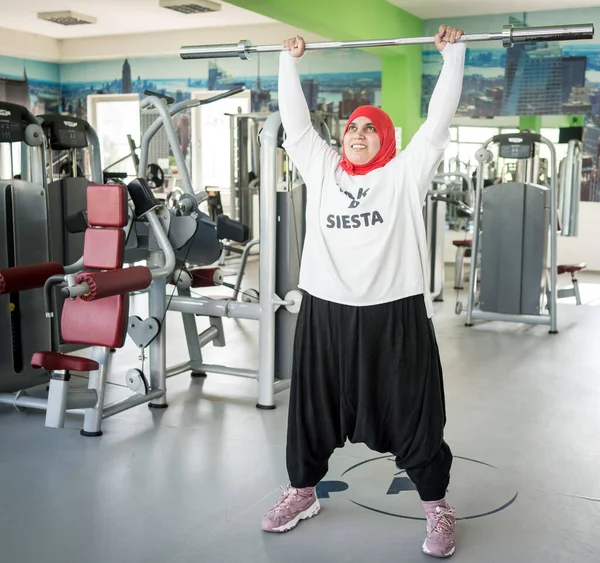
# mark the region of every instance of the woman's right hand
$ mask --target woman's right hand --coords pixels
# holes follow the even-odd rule
[[[283,49],[289,51],[291,56],[295,58],[299,58],[304,54],[305,50],[305,42],[303,38],[299,36],[295,36],[297,37],[286,39],[283,43]]]

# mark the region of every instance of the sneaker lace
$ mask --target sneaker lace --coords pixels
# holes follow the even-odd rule
[[[432,524],[432,533],[437,533],[443,536],[447,536],[451,534],[454,528],[455,514],[453,508],[439,508],[438,511],[434,514]]]
[[[291,504],[298,501],[302,496],[300,492],[296,489],[288,485],[280,487],[282,492],[282,496],[276,502],[272,509],[273,511],[278,512],[288,509]]]

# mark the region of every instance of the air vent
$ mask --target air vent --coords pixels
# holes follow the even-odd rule
[[[209,0],[158,0],[161,7],[173,10],[185,14],[191,14],[221,11],[221,5]]]
[[[38,18],[43,20],[62,25],[69,26],[78,25],[93,24],[97,22],[97,18],[94,17],[76,13],[71,11],[58,11],[54,12],[48,12],[38,13]]]

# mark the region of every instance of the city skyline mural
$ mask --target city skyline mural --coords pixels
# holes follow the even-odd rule
[[[35,115],[60,111],[62,106],[61,93],[60,73],[59,64],[12,57],[0,56],[0,100],[6,101],[27,107]]]
[[[472,43],[467,50],[462,96],[457,115],[468,117],[514,116],[525,115],[581,115],[597,113],[598,95],[596,90],[600,84],[600,45],[596,40],[580,42],[541,42],[524,45],[517,45],[507,49],[500,47],[498,42]],[[516,27],[548,26],[560,22],[569,24],[563,11],[513,14],[494,16],[461,18],[451,21],[453,25],[463,28],[468,33],[476,33],[485,24],[487,28],[500,31],[504,25],[510,24]],[[437,51],[426,47],[423,52],[423,82],[422,115],[426,114],[427,105],[442,65]],[[568,12],[569,19],[581,23],[590,21],[590,15],[600,21],[600,9],[586,10],[581,16]],[[425,33],[435,33],[440,22],[430,19],[425,25]]]
[[[456,116],[483,119],[499,116],[570,115],[584,116],[583,142],[584,146],[583,176],[581,197],[583,201],[600,202],[600,38],[588,41],[566,42],[541,42],[524,45],[516,45],[508,49],[499,47],[498,42],[472,43],[467,50],[462,95]],[[428,20],[424,26],[424,35],[434,35],[442,22],[464,29],[466,33],[478,33],[486,31],[500,32],[504,25],[511,24],[515,27],[532,27],[592,23],[598,30],[600,26],[600,8],[520,13],[454,18],[450,21]],[[441,68],[439,53],[426,47],[423,52],[422,98],[421,113],[425,117],[431,95]]]
[[[204,90],[225,90],[242,85],[252,91],[252,111],[257,112],[277,111],[278,54],[264,54],[250,61],[227,59],[215,61],[184,61],[177,57],[166,57],[127,59],[119,61],[97,61],[86,63],[61,64],[62,98],[65,112],[85,118],[87,96],[91,94],[109,94],[136,93],[142,96],[148,90],[171,96],[178,101],[189,99],[193,91]],[[338,50],[334,53],[315,52],[301,65],[301,82],[310,108],[334,113],[342,118],[348,117],[355,108],[362,104],[381,105],[381,62],[379,58],[364,52]]]

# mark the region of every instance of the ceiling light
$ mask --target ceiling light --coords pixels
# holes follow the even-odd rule
[[[47,21],[67,26],[77,25],[92,24],[97,23],[96,17],[79,14],[71,11],[57,11],[55,12],[43,12],[37,14],[38,18]]]
[[[215,2],[208,0],[159,0],[159,5],[164,8],[173,10],[185,14],[191,14],[221,11],[221,5]]]

